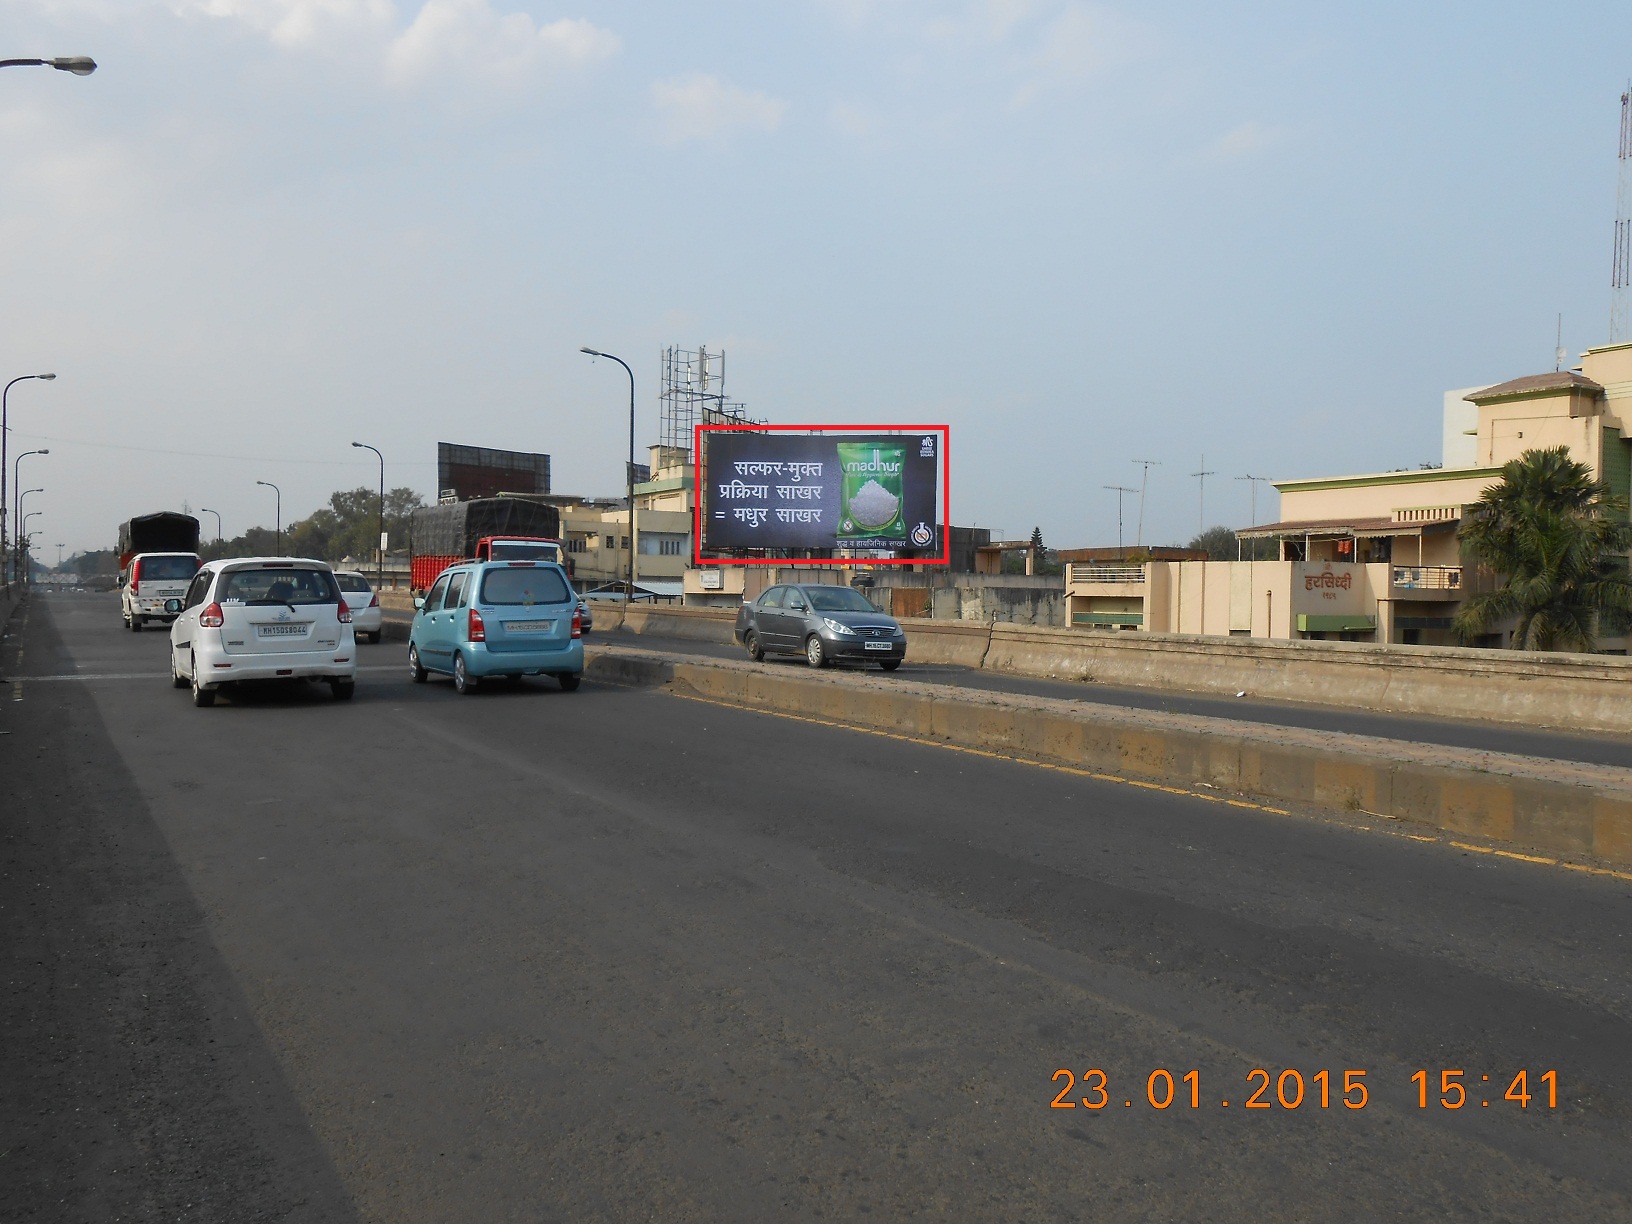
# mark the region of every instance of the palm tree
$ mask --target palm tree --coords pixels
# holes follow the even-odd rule
[[[1627,503],[1591,477],[1590,468],[1570,458],[1567,447],[1530,451],[1504,465],[1501,483],[1486,490],[1459,535],[1471,555],[1506,580],[1496,590],[1470,596],[1456,617],[1455,630],[1465,642],[1509,619],[1515,620],[1514,644],[1517,649],[1592,651],[1601,631],[1621,632],[1632,617],[1632,583],[1625,556],[1632,542]]]

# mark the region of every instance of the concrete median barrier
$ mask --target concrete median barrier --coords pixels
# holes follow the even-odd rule
[[[1548,855],[1593,855],[1620,864],[1632,864],[1632,770],[1171,713],[1103,707],[1059,699],[962,690],[861,673],[823,672],[651,652],[620,646],[590,648],[587,674],[616,683],[666,685],[677,692],[748,708],[790,714],[1171,786],[1214,788],[1260,799],[1374,814],[1506,842]]]

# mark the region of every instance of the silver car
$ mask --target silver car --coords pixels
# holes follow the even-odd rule
[[[803,654],[810,666],[819,668],[839,659],[877,662],[886,672],[898,669],[906,654],[906,636],[894,618],[877,610],[862,594],[847,586],[813,585],[780,585],[763,592],[755,601],[742,604],[735,625],[735,638],[756,662],[769,653]]]

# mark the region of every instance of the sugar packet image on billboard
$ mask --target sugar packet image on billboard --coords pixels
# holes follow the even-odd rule
[[[868,442],[836,444],[841,477],[840,517],[836,536],[840,542],[856,540],[883,541],[906,540],[907,528],[903,512],[905,497],[904,476],[906,447]]]

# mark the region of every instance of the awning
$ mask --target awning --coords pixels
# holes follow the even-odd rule
[[[1236,532],[1237,538],[1256,539],[1266,538],[1311,539],[1379,538],[1400,536],[1417,537],[1438,531],[1455,530],[1460,522],[1454,518],[1419,522],[1405,522],[1383,517],[1302,521],[1284,521],[1241,529]]]

